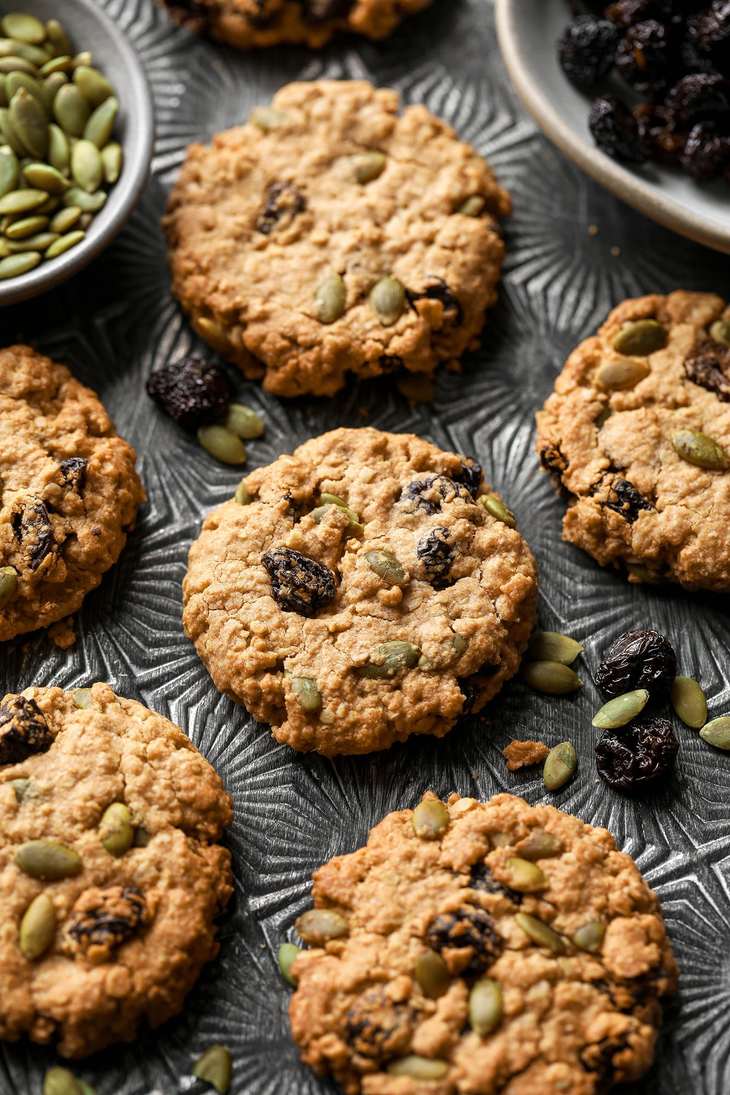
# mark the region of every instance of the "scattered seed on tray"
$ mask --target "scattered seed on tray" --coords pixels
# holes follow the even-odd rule
[[[193,1075],[211,1086],[221,1095],[226,1095],[230,1088],[232,1076],[232,1059],[230,1051],[224,1045],[214,1045],[204,1052],[193,1067]]]

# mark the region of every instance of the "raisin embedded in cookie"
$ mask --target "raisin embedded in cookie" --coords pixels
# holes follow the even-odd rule
[[[642,1076],[652,1061],[663,999],[676,989],[676,967],[657,900],[628,855],[618,852],[610,834],[549,806],[531,807],[521,799],[502,793],[485,804],[452,794],[447,806],[428,794],[417,809],[390,813],[371,833],[366,847],[325,864],[314,874],[314,907],[296,922],[301,939],[310,946],[295,961],[292,972],[298,986],[290,1004],[292,1031],[305,1062],[319,1073],[332,1075],[346,1095],[458,1095],[549,1095],[596,1095]]]
[[[0,351],[0,641],[50,624],[78,610],[86,593],[98,585],[103,574],[117,561],[145,494],[135,470],[135,450],[116,434],[109,418],[95,394],[73,379],[66,368],[20,344]]]
[[[271,107],[257,109],[246,125],[218,134],[210,146],[191,145],[164,219],[175,293],[199,334],[250,378],[263,377],[264,387],[278,395],[331,394],[341,388],[348,373],[370,378],[403,367],[415,373],[430,374],[439,362],[457,358],[474,342],[483,326],[485,309],[495,301],[504,250],[497,219],[510,211],[510,198],[498,185],[483,159],[421,105],[398,112],[398,93],[361,82],[290,83],[277,94]]]
[[[231,803],[217,774],[175,725],[136,702],[118,698],[107,685],[96,684],[90,689],[29,688],[21,695],[6,695],[0,704],[0,972],[0,1039],[13,1040],[26,1036],[40,1043],[53,1043],[64,1057],[80,1057],[134,1038],[140,1026],[157,1026],[177,1013],[205,963],[217,954],[214,920],[233,892],[229,853],[217,843],[231,818]]]
[[[534,560],[521,534],[491,514],[479,500],[488,498],[480,467],[471,459],[444,452],[413,435],[394,435],[366,428],[337,430],[312,440],[246,478],[235,499],[213,510],[192,547],[184,587],[184,626],[219,690],[242,702],[255,717],[272,725],[275,738],[298,749],[331,754],[372,752],[415,734],[445,735],[461,714],[480,709],[516,671],[535,619],[536,573]]]
[[[730,354],[730,307],[717,295],[679,291],[666,296],[654,295],[624,302],[612,312],[596,336],[583,342],[571,355],[542,411],[537,414],[538,450],[544,467],[553,474],[569,499],[563,526],[565,539],[581,547],[602,564],[626,569],[630,582],[676,581],[689,589],[730,590]]]
[[[162,0],[174,19],[198,33],[206,33],[223,42],[240,49],[274,46],[284,43],[302,43],[314,48],[322,47],[339,31],[348,31],[380,40],[392,33],[404,18],[427,7],[432,0]]]

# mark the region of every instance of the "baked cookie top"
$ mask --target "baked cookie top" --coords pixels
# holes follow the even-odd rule
[[[583,342],[570,356],[543,410],[537,414],[537,445],[543,465],[554,474],[569,499],[563,527],[565,538],[583,548],[603,565],[621,565],[631,581],[676,581],[687,587],[730,591],[730,350],[730,306],[717,295],[679,291],[666,296],[653,295],[626,301],[613,310],[597,335]]]
[[[99,584],[102,575],[117,561],[144,495],[135,467],[135,452],[117,433],[95,393],[74,380],[67,369],[21,344],[0,351],[0,641],[50,624],[79,609],[85,594]]]
[[[398,112],[398,94],[362,81],[293,83],[278,91],[271,106],[254,111],[248,124],[216,135],[210,146],[191,145],[163,221],[168,239],[174,291],[199,334],[250,377],[264,377],[264,387],[278,395],[332,394],[342,386],[348,372],[371,377],[403,366],[415,372],[430,373],[439,362],[461,356],[482,328],[485,310],[495,299],[504,250],[496,219],[510,211],[510,198],[498,185],[484,160],[420,104]]]
[[[328,862],[314,874],[314,905],[296,922],[301,938],[313,947],[299,955],[291,971],[299,984],[290,1004],[292,1030],[305,1062],[320,1072],[333,1074],[346,1095],[457,1095],[594,1095],[641,1076],[651,1063],[661,1012],[659,1001],[676,988],[676,968],[657,900],[628,856],[617,851],[612,835],[548,806],[531,807],[521,799],[502,793],[485,804],[452,794],[447,806],[428,794],[417,809],[393,812],[371,831],[366,847]]]
[[[516,530],[503,522],[513,516],[482,482],[481,468],[469,458],[444,452],[417,437],[364,429],[339,429],[312,440],[245,478],[237,498],[211,512],[191,549],[184,587],[184,625],[218,688],[246,706],[255,717],[272,725],[275,738],[296,748],[330,754],[371,752],[416,734],[444,735],[464,711],[479,709],[515,673],[535,619],[536,567],[528,546]],[[503,516],[495,517],[477,500],[482,497]]]
[[[302,43],[315,48],[323,46],[338,31],[354,32],[376,39],[384,38],[393,32],[404,18],[428,6],[432,0],[163,0],[174,19],[195,31],[207,33],[223,42],[239,48],[276,46],[281,43]]]
[[[98,684],[89,689],[32,688],[4,698],[0,706],[0,966],[3,990],[0,996],[0,1039],[13,1040],[25,1035],[38,1042],[56,1042],[60,1054],[79,1058],[111,1043],[133,1039],[141,1022],[156,1026],[178,1012],[205,962],[217,953],[213,921],[232,893],[229,853],[217,844],[231,817],[231,803],[217,774],[176,726],[138,703],[118,698],[107,685]]]

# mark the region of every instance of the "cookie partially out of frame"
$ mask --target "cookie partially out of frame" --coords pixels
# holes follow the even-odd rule
[[[290,1005],[292,1031],[304,1061],[319,1073],[332,1075],[347,1095],[595,1095],[642,1076],[652,1062],[663,1000],[676,989],[676,967],[658,903],[629,856],[618,852],[611,834],[548,806],[531,807],[521,799],[502,793],[484,804],[452,794],[447,806],[428,794],[417,809],[392,813],[371,831],[366,847],[325,864],[314,875],[314,907],[297,920],[300,937],[309,947],[295,961],[291,972],[298,984]]]
[[[244,479],[242,494],[211,512],[191,549],[184,587],[184,627],[219,689],[245,705],[256,718],[271,724],[276,738],[296,748],[330,754],[371,752],[416,734],[445,735],[462,713],[480,709],[516,671],[535,619],[536,565],[521,534],[479,502],[489,495],[478,464],[410,435],[397,435],[367,428],[336,430],[308,442]],[[513,523],[512,515],[491,495],[492,509]]]
[[[229,853],[217,843],[231,818],[231,802],[217,774],[176,726],[138,703],[117,697],[107,685],[96,684],[90,689],[29,688],[0,702],[0,980],[0,1039],[13,1040],[26,1036],[36,1042],[53,1043],[63,1056],[80,1057],[133,1038],[142,1027],[157,1026],[178,1012],[205,963],[217,954],[214,920],[232,893]]]
[[[226,358],[277,395],[334,394],[350,373],[369,378],[402,368],[430,375],[440,362],[458,358],[475,340],[483,327],[485,310],[495,300],[504,251],[497,221],[510,210],[510,200],[482,158],[420,104],[399,112],[398,94],[362,81],[291,83],[276,94],[271,107],[256,109],[247,124],[216,135],[210,146],[192,145],[171,196],[165,220],[174,291],[198,333]]]
[[[675,581],[690,589],[730,591],[730,305],[713,294],[678,291],[666,296],[653,295],[626,301],[614,309],[595,337],[587,339],[571,354],[543,410],[537,415],[538,449],[543,465],[553,474],[567,497],[568,506],[563,523],[564,538],[584,549],[602,565],[620,567],[632,582]]]

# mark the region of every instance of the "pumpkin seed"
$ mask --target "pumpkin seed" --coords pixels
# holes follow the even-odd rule
[[[91,51],[85,50],[76,54],[73,58],[73,65],[74,69],[83,66],[88,67],[92,67],[93,57]]]
[[[48,218],[43,216],[34,215],[29,217],[22,218],[14,222],[6,228],[5,234],[8,239],[13,240],[21,240],[38,232],[47,227],[48,223]]]
[[[106,183],[112,185],[117,182],[121,174],[123,159],[123,151],[121,146],[118,142],[110,141],[101,151],[103,169]]]
[[[532,862],[518,857],[511,857],[506,862],[506,868],[509,874],[509,887],[521,893],[531,893],[544,889],[547,885],[547,880],[542,870]]]
[[[16,595],[18,583],[18,576],[16,570],[10,566],[4,566],[0,568],[0,610],[4,609],[12,600]]]
[[[18,157],[25,157],[27,154],[26,150],[15,131],[11,121],[8,108],[0,108],[0,133],[4,141]]]
[[[100,190],[92,194],[88,193],[80,187],[71,187],[62,197],[63,205],[68,207],[77,206],[84,213],[95,213],[101,210],[107,199],[107,194]]]
[[[707,702],[703,690],[697,681],[692,678],[684,676],[677,676],[673,682],[671,690],[671,701],[675,712],[682,722],[689,727],[696,729],[702,728],[707,720]]]
[[[224,1045],[214,1045],[204,1052],[193,1067],[193,1076],[209,1084],[221,1095],[226,1095],[230,1088],[232,1076],[232,1059],[230,1051]]]
[[[68,83],[67,76],[63,73],[58,72],[46,77],[43,82],[42,88],[45,107],[50,116],[53,112],[53,108],[56,96],[61,87]]]
[[[77,141],[71,149],[71,171],[74,179],[82,189],[88,193],[94,193],[101,184],[103,176],[103,167],[99,150],[90,140],[83,139]]]
[[[247,458],[246,449],[239,437],[224,426],[216,425],[201,426],[197,432],[197,437],[200,444],[211,456],[223,463],[231,465],[240,465],[245,463]]]
[[[565,952],[565,945],[561,937],[550,927],[542,921],[535,917],[524,913],[517,913],[515,917],[515,921],[529,939],[541,946],[545,947],[557,955]]]
[[[72,690],[71,695],[75,706],[80,709],[89,709],[92,705],[92,699],[91,701],[92,692],[91,688],[76,688]]]
[[[721,716],[707,723],[699,732],[701,738],[709,744],[719,749],[727,751],[730,750],[730,716]]]
[[[31,62],[23,58],[16,54],[0,58],[0,73],[5,74],[9,74],[19,71],[35,77],[38,73],[38,68]]]
[[[47,251],[50,246],[58,239],[58,234],[49,232],[43,232],[15,241],[10,241],[7,245],[9,253],[14,254],[30,252],[36,251],[41,252]]]
[[[34,77],[26,73],[18,72],[9,73],[5,78],[5,93],[9,102],[17,91],[23,88],[32,96],[43,110],[45,117],[46,110],[45,106],[43,85]]]
[[[427,950],[417,958],[414,969],[414,976],[423,994],[430,999],[436,999],[442,996],[448,989],[451,983],[451,976],[445,961],[439,954],[432,950]]]
[[[0,199],[16,188],[19,178],[19,165],[17,156],[9,146],[3,145],[0,149]]]
[[[479,502],[482,506],[490,515],[510,528],[515,528],[517,524],[515,516],[512,512],[498,496],[493,494],[479,496]]]
[[[201,336],[220,352],[225,352],[229,347],[229,340],[226,331],[222,325],[209,317],[198,317],[194,323],[195,328]]]
[[[573,936],[573,943],[579,948],[588,952],[595,953],[599,951],[605,935],[606,927],[602,921],[597,920],[589,922],[577,929]]]
[[[95,68],[85,65],[77,65],[73,77],[74,82],[86,100],[94,107],[98,107],[115,95],[114,88],[104,75]]]
[[[533,829],[526,838],[517,845],[517,850],[522,858],[531,861],[535,861],[542,858],[550,858],[561,854],[563,850],[563,845],[560,839],[543,829]]]
[[[131,813],[128,807],[122,802],[114,802],[106,809],[101,819],[99,831],[100,842],[107,852],[116,858],[120,858],[131,848],[134,838],[134,830]]]
[[[42,159],[47,154],[49,137],[48,130],[48,123],[44,109],[34,97],[24,88],[20,88],[11,98],[9,108],[9,115],[11,124],[20,141],[32,156]]]
[[[285,981],[293,987],[296,987],[297,980],[292,973],[292,968],[293,964],[301,952],[301,949],[294,944],[287,942],[280,944],[278,952],[278,961],[280,972]]]
[[[631,389],[650,374],[650,367],[646,362],[628,359],[609,361],[600,366],[595,375],[595,380],[598,386],[609,391],[617,391]]]
[[[721,319],[712,324],[710,330],[710,334],[713,340],[722,344],[730,347],[730,319]]]
[[[35,209],[46,201],[47,195],[44,191],[33,188],[22,188],[13,191],[0,198],[0,215],[8,214],[13,215],[28,212]]]
[[[473,195],[468,198],[458,207],[457,212],[462,215],[470,217],[479,217],[484,210],[486,205],[485,199],[479,195]]]
[[[8,37],[0,38],[0,57],[10,57],[15,56],[30,62],[37,68],[44,64],[48,58],[44,49],[32,44]]]
[[[372,570],[388,585],[404,585],[407,580],[406,572],[396,556],[391,552],[385,549],[374,549],[365,553],[365,559]]]
[[[8,37],[17,39],[22,42],[38,45],[43,43],[46,38],[46,29],[43,23],[33,15],[23,12],[12,12],[4,16],[2,20],[2,30]]]
[[[20,923],[19,932],[19,947],[24,957],[32,961],[42,956],[52,944],[56,929],[56,920],[55,907],[50,897],[44,892],[35,897],[26,910]]]
[[[274,129],[279,128],[289,123],[291,117],[284,112],[269,106],[260,106],[253,109],[249,117],[249,122],[255,125],[263,131],[268,132]]]
[[[469,1020],[472,1030],[481,1037],[485,1037],[494,1031],[501,1022],[503,1014],[502,986],[496,980],[485,978],[476,982],[471,991],[469,999]]]
[[[356,155],[353,159],[353,171],[356,181],[361,184],[366,184],[376,179],[382,174],[385,169],[386,163],[386,156],[381,152],[376,150],[372,150]]]
[[[84,138],[89,141],[100,151],[110,140],[114,127],[119,108],[119,104],[116,98],[112,97],[105,100],[92,114],[84,130]]]
[[[90,106],[75,84],[67,83],[59,88],[53,103],[53,113],[56,120],[67,136],[81,138],[90,116],[91,110]]]
[[[30,779],[26,778],[23,778],[9,781],[9,784],[13,789],[16,801],[18,804],[22,803],[30,787],[31,783]]]
[[[37,252],[26,252],[21,254],[12,254],[0,260],[0,279],[4,280],[19,276],[28,272],[37,266],[41,261],[42,255]]]
[[[557,662],[569,667],[583,651],[583,645],[570,637],[554,631],[538,631],[532,636],[528,648],[528,657],[532,660]]]
[[[468,647],[469,641],[463,636],[455,632],[451,640],[453,647],[457,657],[461,657]]]
[[[83,1088],[75,1076],[68,1070],[61,1067],[55,1066],[47,1071],[44,1078],[43,1095],[84,1095]]]
[[[23,170],[24,177],[30,186],[54,194],[61,194],[71,185],[56,168],[48,164],[40,163],[33,163],[26,166]]]
[[[340,938],[348,933],[349,927],[346,919],[340,913],[329,909],[316,908],[307,911],[298,918],[295,924],[296,929],[301,938],[307,943],[320,946],[332,940]]]
[[[522,677],[531,689],[544,693],[554,695],[562,695],[574,692],[582,687],[582,681],[572,669],[562,663],[550,660],[542,660],[527,663],[523,666]]]
[[[392,276],[386,276],[376,283],[370,294],[370,305],[384,326],[390,326],[396,323],[406,307],[406,299],[405,290],[401,282]]]
[[[612,344],[615,351],[624,355],[639,356],[646,356],[664,348],[668,341],[668,332],[662,324],[653,319],[643,319],[624,323],[621,329],[615,337]]]
[[[49,226],[50,230],[55,233],[63,234],[69,231],[78,221],[81,215],[81,210],[76,206],[72,206],[61,209],[51,220]]]
[[[323,503],[311,511],[310,515],[316,524],[320,524],[327,514],[329,512],[334,509],[347,515],[349,520],[348,529],[358,534],[364,532],[364,527],[360,522],[358,516],[343,501],[339,499],[335,502],[323,500],[334,496],[323,495],[320,501]]]
[[[410,1055],[390,1064],[387,1070],[390,1075],[405,1077],[425,1082],[443,1079],[448,1074],[449,1066],[447,1062],[415,1055]]]
[[[40,72],[44,76],[52,75],[60,73],[66,74],[71,72],[74,67],[73,58],[68,55],[60,55],[48,60],[41,68]]]
[[[322,697],[316,682],[313,678],[301,676],[291,676],[290,681],[291,687],[300,706],[304,712],[309,714],[318,712],[322,706]]]
[[[412,816],[412,825],[416,836],[423,840],[436,840],[441,838],[448,829],[450,822],[449,808],[441,801],[432,797],[426,797],[414,810]]]
[[[545,760],[543,770],[543,781],[547,791],[557,791],[572,779],[577,767],[577,754],[572,743],[565,741],[553,747]]]
[[[86,233],[80,229],[63,235],[58,238],[45,252],[47,259],[56,257],[62,254],[82,241],[85,237]]]
[[[243,440],[250,440],[258,438],[263,435],[265,428],[263,421],[256,411],[245,405],[237,403],[230,403],[225,424],[228,429]]]
[[[54,881],[78,875],[82,868],[81,858],[75,850],[64,844],[55,841],[39,839],[27,842],[19,846],[15,854],[16,865],[31,878]]]
[[[234,500],[241,505],[248,505],[253,501],[253,497],[250,493],[245,484],[245,481],[242,480],[239,484],[234,495]]]
[[[719,443],[709,436],[699,431],[684,429],[674,433],[671,440],[675,452],[688,463],[706,470],[727,470],[730,466],[730,455]]]
[[[48,40],[52,47],[55,54],[60,55],[69,54],[72,49],[70,41],[61,23],[58,20],[52,19],[47,21],[46,26],[46,31]]]
[[[331,272],[318,285],[314,295],[317,319],[322,323],[328,325],[334,323],[344,314],[346,307],[346,287],[343,278],[337,272]]]
[[[639,714],[645,707],[649,699],[649,692],[644,689],[639,689],[615,697],[602,706],[595,715],[592,721],[593,727],[601,729],[613,729],[623,727]]]
[[[420,649],[410,642],[401,640],[394,640],[382,644],[375,648],[371,654],[369,662],[359,670],[361,676],[371,679],[391,678],[417,665],[420,657]]]

